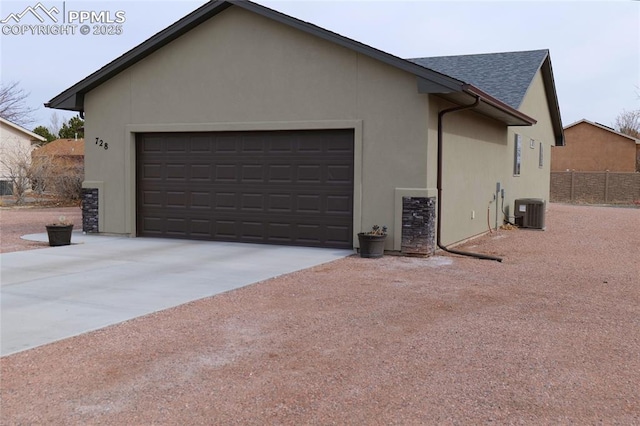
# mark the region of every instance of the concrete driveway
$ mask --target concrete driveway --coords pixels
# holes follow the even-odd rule
[[[0,255],[1,335],[0,349],[3,356],[104,327],[113,324],[241,287],[280,275],[311,267],[350,255],[353,251],[343,250],[230,243],[101,236],[90,236],[74,233],[71,246],[59,247],[10,253]],[[45,234],[26,237],[46,241]]]

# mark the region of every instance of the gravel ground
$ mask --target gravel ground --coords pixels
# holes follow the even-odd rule
[[[187,424],[520,424],[640,424],[640,209],[573,206],[552,204],[549,208],[546,231],[507,230],[470,241],[463,249],[505,256],[503,263],[446,255],[424,259],[387,256],[377,260],[351,257],[153,314],[1,359],[2,424],[108,424],[112,425]]]
[[[82,229],[82,216],[80,207],[55,207],[47,208],[28,206],[23,207],[0,207],[0,253],[4,253],[48,247],[48,243],[44,243],[22,240],[20,237],[27,234],[42,233],[46,232],[46,225],[58,221],[60,216],[64,216],[67,221],[71,221],[74,225],[74,229]]]

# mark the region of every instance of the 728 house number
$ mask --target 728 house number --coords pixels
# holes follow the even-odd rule
[[[104,148],[106,151],[108,148],[108,143],[103,142],[103,140],[97,137],[95,139],[95,144],[99,146]]]

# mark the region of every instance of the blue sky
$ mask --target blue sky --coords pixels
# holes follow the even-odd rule
[[[535,1],[304,1],[257,0],[263,5],[312,23],[403,58],[541,49],[546,48],[550,51],[563,124],[567,125],[583,118],[610,126],[621,111],[640,108],[640,1]],[[121,35],[68,34],[56,35],[0,35],[0,77],[2,82],[19,81],[21,87],[30,93],[28,103],[36,109],[34,127],[39,124],[48,125],[52,110],[42,107],[45,102],[201,5],[205,1],[40,1],[49,10],[81,11],[108,12],[112,20],[117,11],[124,11]],[[4,1],[0,2],[0,21],[39,2]],[[20,24],[40,24],[31,16],[25,16]],[[58,112],[65,118],[72,117],[71,113]]]

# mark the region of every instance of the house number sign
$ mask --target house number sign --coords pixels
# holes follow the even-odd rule
[[[100,147],[103,147],[106,151],[108,148],[108,143],[103,142],[103,140],[97,137],[96,138],[94,143]]]

